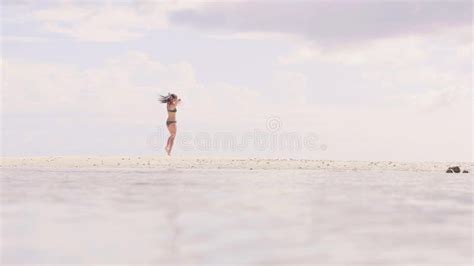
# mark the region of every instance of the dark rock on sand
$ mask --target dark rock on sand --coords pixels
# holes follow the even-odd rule
[[[461,171],[461,170],[459,166],[455,166],[453,167],[449,167],[446,172],[447,173],[460,173]]]
[[[467,170],[463,170],[462,173],[469,173],[469,171]]]

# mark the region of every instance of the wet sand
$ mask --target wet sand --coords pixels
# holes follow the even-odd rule
[[[471,174],[452,175],[444,173],[400,171],[364,171],[209,169],[184,169],[168,168],[163,159],[149,162],[154,168],[137,168],[134,164],[148,159],[133,159],[121,166],[130,168],[100,168],[96,158],[82,161],[81,168],[64,168],[64,162],[78,164],[78,160],[54,160],[48,163],[59,167],[3,168],[1,182],[1,265],[70,265],[233,265],[357,265],[403,266],[412,265],[473,265],[472,232],[473,180]],[[271,167],[295,167],[291,162],[270,162]],[[192,161],[195,166],[216,167],[216,162]],[[227,161],[218,165],[242,167],[242,161]],[[182,166],[189,166],[190,162],[177,160],[170,162]],[[119,159],[104,160],[104,165],[110,166]],[[45,160],[32,162],[45,164]],[[320,165],[313,161],[312,167]]]

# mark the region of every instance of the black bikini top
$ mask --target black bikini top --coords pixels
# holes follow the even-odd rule
[[[168,109],[167,108],[168,112],[177,112],[177,109],[176,108],[172,110]]]

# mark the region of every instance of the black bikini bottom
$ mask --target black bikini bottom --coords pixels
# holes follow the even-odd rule
[[[166,121],[166,125],[169,126],[169,125],[177,122],[178,121]]]

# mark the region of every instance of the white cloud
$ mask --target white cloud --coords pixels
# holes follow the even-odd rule
[[[290,40],[301,41],[301,38],[298,37],[290,34],[280,33],[257,32],[249,32],[227,33],[221,33],[223,32],[219,33],[208,34],[206,35],[210,38],[217,39],[224,39],[251,40],[260,40],[258,41],[265,40]]]
[[[5,36],[1,36],[1,42],[23,43],[37,43],[46,42],[47,40],[47,39],[43,37],[27,36],[26,36],[6,35]]]
[[[471,25],[464,27],[459,27],[440,31],[435,34],[425,35],[413,35],[409,36],[393,37],[377,40],[368,41],[360,45],[345,47],[323,47],[319,46],[313,42],[303,42],[303,45],[290,53],[278,58],[279,64],[286,65],[298,64],[313,61],[331,62],[352,65],[358,65],[367,64],[376,65],[385,64],[393,66],[403,66],[421,62],[421,61],[430,59],[434,56],[439,57],[448,56],[456,60],[468,60],[472,53]],[[451,50],[449,54],[441,54],[447,49]]]
[[[279,71],[274,74],[273,80],[271,84],[271,94],[272,92],[271,102],[274,102],[278,104],[288,105],[289,104],[301,105],[308,104],[307,98],[308,94],[308,78],[304,74],[296,72],[286,71]]]
[[[171,13],[171,19],[173,23],[206,30],[223,32],[225,34],[265,32],[297,35],[316,42],[322,46],[345,46],[350,45],[368,40],[381,39],[388,37],[436,32],[440,29],[461,26],[467,26],[471,24],[472,17],[470,1],[399,1],[395,2],[385,1],[302,1],[293,2],[287,1],[231,1],[229,2],[211,2],[197,10],[193,9],[177,10]]]
[[[465,87],[457,88],[459,87],[449,87],[451,88],[436,89],[425,92],[419,93],[414,93],[402,96],[400,99],[408,104],[412,105],[421,109],[425,111],[430,111],[450,107],[454,105],[463,105],[469,107],[472,103],[472,97],[471,90]]]
[[[351,73],[357,75],[375,91],[382,91],[386,98],[394,96],[398,97],[401,92],[407,93],[415,98],[420,98],[416,95],[422,93],[429,94],[433,91],[449,91],[468,90],[472,88],[472,74],[471,70],[472,52],[471,27],[463,27],[442,31],[438,34],[432,35],[401,37],[397,37],[367,42],[362,45],[334,49],[320,47],[311,43],[306,43],[288,54],[278,58],[279,65],[286,68],[304,65],[306,69],[318,64],[329,65],[343,69],[349,69]],[[439,103],[432,106],[441,106]]]
[[[99,119],[121,123],[130,123],[153,124],[157,119],[157,115],[163,120],[166,113],[161,110],[165,107],[157,102],[158,95],[173,92],[183,97],[183,107],[193,112],[181,112],[179,116],[198,117],[202,122],[209,117],[221,119],[229,115],[246,115],[246,109],[249,115],[254,114],[253,108],[258,107],[258,102],[262,101],[257,91],[228,84],[217,83],[203,84],[197,81],[194,67],[186,61],[169,64],[164,64],[144,53],[137,51],[130,51],[125,54],[111,59],[98,66],[82,69],[74,66],[42,63],[33,63],[11,60],[3,61],[2,68],[4,76],[3,81],[4,115],[26,114],[45,115],[49,114],[64,115],[89,115],[95,119]]]
[[[32,13],[33,18],[40,22],[43,28],[48,31],[65,35],[81,41],[106,42],[117,42],[137,39],[152,30],[164,29],[168,27],[167,13],[173,10],[177,10],[188,7],[193,7],[199,4],[198,2],[186,1],[160,2],[140,1],[132,4],[111,2],[103,4],[91,3],[81,4],[65,3],[44,9],[36,10]]]
[[[194,71],[188,63],[184,62],[173,64],[165,65],[140,52],[130,52],[125,55],[109,61],[98,67],[83,69],[67,65],[62,65],[22,62],[11,60],[4,61],[2,67],[4,78],[3,82],[4,88],[3,95],[5,100],[4,113],[38,113],[77,114],[86,113],[101,116],[121,117],[125,119],[135,117],[138,122],[145,114],[147,118],[153,111],[152,107],[156,100],[159,92],[163,93],[177,89],[185,92],[197,84],[194,75]]]

